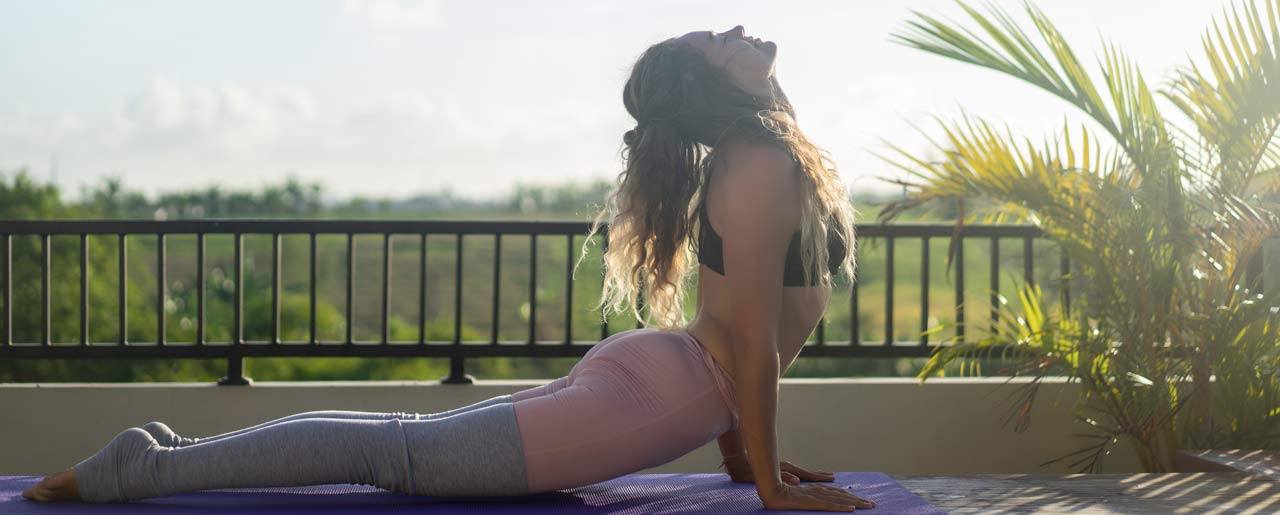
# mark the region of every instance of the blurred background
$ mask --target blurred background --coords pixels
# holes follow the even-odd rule
[[[251,217],[582,220],[594,215],[620,169],[621,135],[634,124],[621,105],[621,88],[633,60],[650,44],[693,30],[725,30],[742,23],[748,33],[779,44],[777,73],[811,139],[830,151],[850,188],[861,222],[871,221],[880,202],[901,197],[896,171],[876,156],[893,145],[926,156],[939,130],[934,120],[973,112],[1024,135],[1058,135],[1065,123],[1097,129],[1093,121],[1047,93],[991,71],[926,54],[889,40],[917,11],[948,20],[965,17],[955,3],[947,0],[767,2],[465,2],[393,1],[165,2],[117,1],[2,2],[0,13],[0,219]],[[1218,1],[1083,1],[1039,4],[1088,64],[1100,52],[1103,33],[1139,63],[1153,87],[1172,77],[1173,66],[1197,62],[1200,34],[1223,7]],[[222,360],[27,360],[0,363],[0,381],[210,381],[224,373]],[[337,339],[349,322],[357,339],[374,337],[379,319],[379,238],[356,239],[360,272],[351,321],[344,318],[343,240],[321,237],[319,331]],[[446,359],[249,358],[246,372],[256,380],[437,379],[448,369]],[[194,237],[169,239],[168,340],[188,342],[193,334]],[[282,338],[302,338],[307,322],[305,238],[284,238]],[[55,341],[74,341],[77,329],[76,241],[54,237]],[[246,236],[246,339],[261,339],[267,333],[269,238]],[[449,238],[431,242],[428,329],[435,339],[452,335],[453,253]],[[505,246],[501,333],[518,339],[531,312],[520,285],[528,283],[528,244]],[[924,359],[800,359],[788,376],[914,376]],[[868,246],[860,250],[863,340],[884,340],[884,249]],[[225,339],[230,326],[229,238],[209,237],[209,339]],[[155,341],[153,260],[130,261],[130,340]],[[565,374],[577,358],[476,358],[468,371],[485,378],[554,377]],[[478,338],[487,334],[491,241],[468,241],[476,287],[464,307],[464,327]],[[564,245],[547,244],[536,316],[562,319]],[[102,314],[91,323],[91,340],[112,342],[117,279],[106,273],[93,276],[91,289]],[[898,248],[898,300],[909,307],[919,301],[919,243],[903,242]],[[15,236],[14,289],[38,296],[38,245]],[[417,339],[417,291],[399,287],[392,300],[392,339]],[[967,265],[974,321],[984,319],[988,263],[973,258]],[[572,285],[575,298],[594,300],[600,289],[598,247]],[[394,266],[416,285],[417,240],[392,242]],[[849,340],[849,298],[835,295],[827,338]],[[15,341],[38,339],[39,310],[14,309]],[[599,322],[589,301],[576,304],[574,337],[590,338]],[[894,309],[896,339],[915,339],[921,313]],[[92,244],[94,268],[115,270],[114,236]],[[928,324],[951,317],[950,292],[940,279]],[[155,242],[139,237],[129,242],[132,255],[153,256]],[[564,327],[542,323],[539,338],[562,339]],[[944,213],[908,213],[904,220],[950,220]],[[1022,2],[993,2],[1020,15]],[[982,256],[987,243],[974,241],[970,255]],[[936,241],[935,258],[945,254],[946,242]]]

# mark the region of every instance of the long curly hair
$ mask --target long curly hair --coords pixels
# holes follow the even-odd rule
[[[809,141],[795,123],[795,110],[773,77],[771,98],[755,97],[735,85],[726,73],[712,65],[698,49],[672,38],[649,47],[633,66],[623,89],[623,105],[638,124],[623,136],[625,169],[617,176],[617,185],[596,217],[586,241],[599,232],[607,219],[604,286],[598,307],[605,318],[627,311],[637,320],[661,328],[674,328],[686,325],[684,309],[686,282],[696,265],[698,219],[697,208],[705,199],[704,178],[714,165],[720,145],[729,141],[776,145],[792,156],[804,193],[800,247],[806,285],[812,283],[813,274],[818,274],[817,284],[829,288],[834,280],[828,268],[828,230],[844,242],[847,253],[838,266],[852,281],[855,268],[854,209],[829,154]],[[637,300],[641,299],[650,316],[646,322]]]

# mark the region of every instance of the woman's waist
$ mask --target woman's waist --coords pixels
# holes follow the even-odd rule
[[[722,397],[729,410],[733,413],[736,421],[737,413],[735,382],[731,373],[720,364],[707,346],[687,328],[678,332],[689,342],[692,351],[696,353],[713,378]]]
[[[709,362],[716,366],[712,367],[729,379],[731,384],[735,382],[733,374],[734,362],[733,350],[730,345],[729,331],[715,319],[704,314],[701,314],[683,330],[690,340]]]

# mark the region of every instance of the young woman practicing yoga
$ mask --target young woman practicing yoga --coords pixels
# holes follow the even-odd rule
[[[740,25],[726,32],[697,31],[650,46],[635,63],[623,91],[624,106],[638,123],[623,135],[625,168],[592,229],[593,235],[608,220],[605,284],[599,307],[605,315],[625,311],[641,320],[636,301],[643,295],[651,327],[617,333],[594,345],[566,376],[540,386],[438,414],[320,411],[302,413],[206,439],[181,437],[157,421],[122,431],[96,454],[24,491],[24,497],[38,501],[120,502],[196,490],[344,483],[364,484],[413,495],[462,496],[514,496],[588,485],[667,463],[717,438],[731,480],[754,483],[765,508],[843,511],[874,507],[874,503],[833,485],[831,472],[809,471],[777,457],[775,429],[778,383],[823,315],[835,273],[854,274],[854,211],[830,159],[797,128],[794,110],[773,74],[776,44],[747,36]],[[685,280],[697,266],[697,314],[690,323],[684,317]]]

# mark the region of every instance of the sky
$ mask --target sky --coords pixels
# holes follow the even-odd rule
[[[55,181],[70,198],[112,176],[147,194],[219,185],[225,189],[251,189],[293,178],[322,184],[333,199],[358,195],[397,198],[445,190],[479,199],[507,195],[516,184],[558,184],[572,180],[613,179],[621,170],[622,134],[636,124],[621,106],[621,89],[633,62],[648,45],[692,30],[726,30],[739,23],[752,35],[778,43],[776,72],[808,137],[829,151],[851,191],[898,191],[882,178],[904,176],[876,155],[891,153],[890,144],[923,155],[938,132],[935,116],[948,121],[968,112],[1038,139],[1084,120],[1071,106],[1023,82],[891,42],[917,11],[941,18],[967,22],[962,8],[951,0],[644,1],[571,0],[528,2],[476,0],[275,1],[0,0],[0,175],[25,167],[36,178]],[[1126,50],[1154,88],[1166,83],[1176,67],[1200,58],[1200,37],[1230,0],[1075,0],[1037,2],[1087,64],[1094,64],[1104,39]],[[1019,1],[991,0],[1014,15],[1033,31]]]

